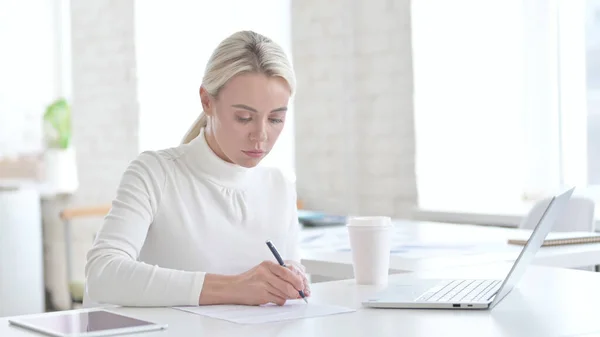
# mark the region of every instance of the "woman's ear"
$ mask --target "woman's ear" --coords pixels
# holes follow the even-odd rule
[[[212,115],[212,107],[213,103],[210,95],[203,86],[201,86],[199,92],[201,100],[202,107],[204,112],[208,115]]]

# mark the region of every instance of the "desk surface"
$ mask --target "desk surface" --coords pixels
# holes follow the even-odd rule
[[[395,221],[394,246],[389,266],[393,273],[411,272],[434,269],[475,265],[515,260],[523,246],[507,244],[508,238],[526,237],[531,231],[512,228],[413,221]],[[302,249],[303,263],[309,272],[313,274],[338,279],[353,278],[352,261],[346,227],[308,228],[302,231]],[[551,247],[542,247],[536,256],[534,263],[540,265],[571,268],[591,266],[600,263],[600,243],[590,244],[570,245]]]
[[[340,336],[350,337],[359,336],[455,336],[466,337],[513,336],[542,337],[586,335],[593,332],[600,333],[600,274],[588,272],[539,266],[532,266],[526,273],[520,284],[501,302],[492,310],[463,311],[459,310],[437,310],[373,309],[361,308],[360,300],[378,289],[368,286],[358,286],[351,280],[314,284],[311,302],[334,304],[357,308],[356,312],[323,317],[259,325],[240,325],[167,308],[117,308],[113,310],[136,317],[170,324],[166,331],[131,335],[140,337],[203,336]],[[483,267],[458,268],[446,271],[430,271],[412,274],[392,275],[390,284],[417,275],[424,277],[500,277],[511,267],[505,263]],[[22,337],[41,336],[9,325],[6,318],[0,318],[0,337]]]

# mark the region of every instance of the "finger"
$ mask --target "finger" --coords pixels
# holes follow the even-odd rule
[[[304,273],[299,267],[294,264],[288,264],[287,267],[289,269],[295,273],[299,275],[303,275]]]
[[[304,286],[305,286],[306,291],[310,293],[310,282],[306,276],[307,275],[303,275]]]
[[[300,290],[305,291],[306,288],[304,280],[305,276],[297,269],[296,265],[292,264],[289,266],[283,267],[277,264],[273,263],[267,264],[268,268],[272,271],[275,276],[291,286],[294,290],[293,294],[290,289],[286,286],[286,288],[280,288],[283,286],[277,280],[271,281],[273,284],[283,291],[289,294],[289,298],[300,298],[299,292]]]
[[[298,288],[295,288],[293,285],[276,275],[272,273],[267,278],[268,283],[271,285],[283,294],[284,294],[285,298],[299,298]]]
[[[306,271],[305,267],[300,263],[293,260],[287,260],[285,262],[287,266],[292,266],[297,269],[303,273],[307,272]]]
[[[279,265],[273,264],[268,266],[273,274],[274,274],[285,281],[293,286],[296,290],[300,290],[304,288],[303,285],[302,277],[297,274],[288,268]]]
[[[290,265],[288,265],[288,268],[301,277],[303,282],[303,288],[302,288],[306,296],[310,296],[310,285],[307,277],[303,270],[300,270],[297,264],[290,263]]]
[[[267,285],[267,289],[269,292],[274,294],[282,298],[289,298],[285,291],[280,290],[278,286],[269,278],[266,281]],[[276,276],[275,279],[277,279]]]
[[[311,291],[310,288],[310,284],[307,278],[305,277],[303,278],[304,282],[304,292],[306,296],[310,296]]]
[[[298,267],[293,266],[289,268],[299,276],[302,280],[305,286],[309,283],[308,279],[305,273],[297,268]]]
[[[268,291],[268,301],[275,304],[279,306],[283,306],[286,302],[286,298],[278,295],[274,292],[271,292],[269,288]]]
[[[299,296],[298,290],[303,288],[297,288],[276,274],[277,272],[281,273],[282,271],[286,272],[291,273],[287,268],[281,266],[270,261],[266,261],[262,263],[266,268],[262,270],[264,279],[269,284],[280,292],[284,298],[298,298]]]

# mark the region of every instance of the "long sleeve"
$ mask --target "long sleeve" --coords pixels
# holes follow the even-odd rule
[[[192,272],[163,268],[138,261],[139,254],[160,204],[162,191],[165,185],[167,168],[159,154],[150,152],[142,154],[130,164],[124,173],[118,188],[116,197],[92,248],[87,254],[87,263],[85,268],[87,293],[92,302],[132,306],[160,306],[197,305],[204,281],[205,272]]]

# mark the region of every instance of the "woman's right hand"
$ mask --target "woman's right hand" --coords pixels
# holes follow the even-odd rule
[[[300,298],[299,290],[304,289],[304,281],[301,276],[289,269],[271,261],[265,261],[257,266],[237,276],[234,281],[235,287],[233,291],[241,304],[250,305],[258,305],[270,303],[274,303],[278,305],[284,305],[287,300]]]
[[[282,266],[272,261],[264,261],[248,271],[234,277],[232,292],[236,298],[239,304],[250,305],[260,305],[269,303],[273,303],[279,305],[284,305],[287,299],[300,299],[299,290],[304,289],[304,281],[302,277],[288,268]]]
[[[304,289],[304,279],[300,274],[290,269],[271,261],[264,261],[253,268],[241,274],[233,276],[226,275],[207,274],[205,278],[203,286],[199,299],[199,305],[224,304],[263,305],[263,304],[272,303],[279,305],[284,305],[287,300],[301,298],[298,291]]]

